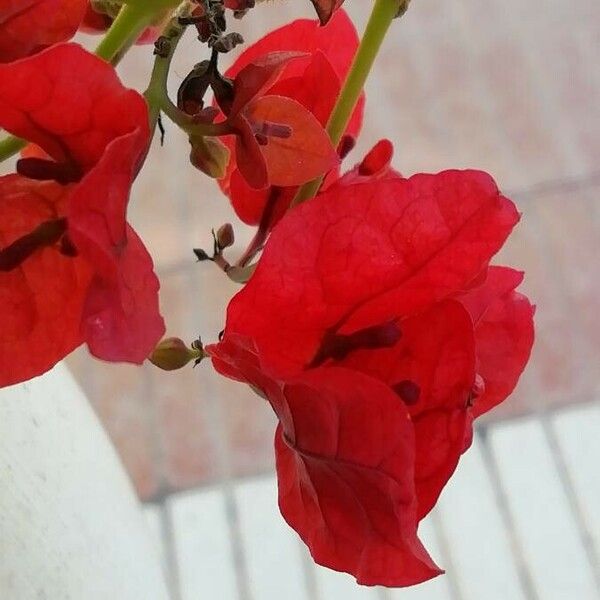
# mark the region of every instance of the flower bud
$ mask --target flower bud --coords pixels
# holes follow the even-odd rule
[[[193,348],[189,348],[181,339],[174,337],[163,339],[155,348],[149,359],[155,366],[168,371],[180,369],[193,360],[197,361],[203,357],[204,353],[201,347]]]
[[[224,177],[229,159],[229,150],[217,138],[202,136],[196,136],[192,135],[190,138],[191,149],[190,158],[191,163],[197,168],[212,178],[219,179]]]
[[[225,223],[217,230],[216,234],[216,238],[217,244],[219,249],[222,250],[231,246],[234,244],[235,239],[233,227],[230,223]]]

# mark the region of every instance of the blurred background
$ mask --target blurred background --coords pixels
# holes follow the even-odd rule
[[[379,138],[389,137],[396,146],[395,167],[405,174],[469,167],[488,170],[524,216],[497,261],[526,270],[524,290],[537,305],[537,337],[532,360],[515,394],[479,426],[473,449],[465,456],[454,479],[421,532],[433,556],[449,574],[415,589],[392,591],[357,587],[349,577],[313,567],[297,537],[285,527],[277,509],[272,442],[275,420],[270,408],[247,388],[216,376],[208,364],[173,373],[99,363],[81,349],[67,360],[111,436],[143,502],[163,556],[174,600],[204,598],[253,600],[422,599],[433,600],[591,600],[600,598],[600,484],[597,465],[600,454],[600,196],[600,8],[596,0],[486,0],[415,0],[404,18],[394,24],[367,86],[367,101],[363,132],[346,164],[351,167]],[[237,221],[215,183],[189,165],[186,137],[167,120],[164,148],[156,142],[133,192],[129,218],[153,254],[162,284],[161,301],[169,335],[212,342],[223,327],[225,304],[238,288],[211,264],[195,263],[192,247],[211,248],[211,229],[229,221],[235,224],[236,244],[231,257],[242,252],[253,231]],[[295,17],[314,17],[308,0],[264,2],[236,25],[248,43]],[[151,47],[136,47],[118,68],[126,84],[145,89],[152,63]],[[206,57],[190,31],[176,54],[171,80],[173,94],[193,65]],[[347,9],[361,32],[373,3],[366,0],[346,0]]]

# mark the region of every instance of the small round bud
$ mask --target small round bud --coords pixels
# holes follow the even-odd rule
[[[218,179],[222,178],[225,174],[229,159],[230,154],[228,148],[221,143],[217,138],[193,135],[189,137],[191,146],[190,160],[193,165],[207,175],[213,178]]]
[[[163,339],[155,348],[149,359],[155,366],[168,371],[180,369],[192,361],[199,361],[205,356],[201,346],[190,348],[179,338],[172,337]]]

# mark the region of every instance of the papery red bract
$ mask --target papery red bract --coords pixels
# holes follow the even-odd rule
[[[390,386],[406,404],[416,432],[415,480],[419,520],[430,511],[457,464],[465,446],[464,440],[471,422],[471,414],[466,405],[474,381],[476,364],[473,325],[468,312],[458,301],[444,301],[435,304],[428,311],[397,321],[402,338],[391,347],[355,350],[345,359],[337,361],[341,365],[372,376]]]
[[[268,168],[269,185],[280,186],[294,186],[317,177],[338,163],[338,158],[327,134],[314,116],[293,99],[270,95],[255,100],[248,108],[247,115],[255,122],[283,123],[292,130],[289,137],[270,137],[267,145],[260,147]],[[238,165],[241,165],[241,158],[238,154]]]
[[[64,235],[24,255],[3,274],[3,294],[14,295],[19,272],[27,272],[25,293],[30,297],[29,322],[17,338],[2,332],[2,347],[18,356],[35,346],[34,356],[44,356],[43,360],[12,362],[0,379],[0,386],[30,378],[46,370],[85,340],[97,357],[141,363],[164,332],[164,325],[158,311],[158,281],[152,270],[152,261],[140,240],[126,222],[126,209],[131,185],[146,153],[149,140],[148,116],[145,101],[139,94],[122,86],[112,66],[73,44],[55,46],[32,57],[0,66],[0,126],[38,145],[40,149],[24,160],[38,162],[18,164],[16,169],[51,180],[54,173],[67,173],[70,183],[62,185],[14,176],[5,179],[4,185],[18,186],[22,206],[36,206],[41,190],[50,190],[61,198],[52,211],[65,222]],[[47,219],[39,212],[24,220],[13,207],[13,219],[19,220],[18,232],[13,225],[2,241],[2,256],[10,256],[11,244],[34,231]],[[53,311],[57,312],[64,301],[65,332],[41,342],[42,332],[50,332]],[[60,298],[46,307],[45,291],[50,285],[61,291]],[[50,266],[46,270],[36,267],[42,260]],[[16,311],[5,319],[21,319]],[[58,343],[64,336],[69,342]]]
[[[488,268],[489,259],[498,251],[520,217],[512,203],[500,194],[491,177],[478,171],[450,171],[404,179],[389,169],[390,146],[381,142],[362,164],[363,176],[358,166],[343,184],[336,184],[288,214],[274,229],[252,279],[230,302],[223,341],[207,348],[216,369],[228,377],[251,384],[269,400],[281,423],[275,437],[281,513],[308,545],[316,562],[354,575],[360,583],[402,586],[418,583],[439,573],[414,535],[418,522],[430,511],[472,438],[472,418],[507,396],[525,365],[532,343],[532,307],[526,299],[513,291],[518,282],[509,269]]]
[[[322,126],[326,125],[358,45],[358,36],[351,21],[344,11],[339,11],[325,29],[320,27],[316,21],[299,20],[270,33],[244,51],[226,73],[228,77],[234,78],[249,65],[270,53],[283,51],[308,53],[309,58],[304,60],[293,60],[288,62],[277,80],[265,93],[271,95],[282,96],[293,99],[310,111]],[[226,139],[232,154],[226,176],[219,182],[223,190],[229,197],[238,216],[247,224],[257,224],[262,221],[269,221],[262,226],[268,230],[281,218],[298,189],[287,184],[285,188],[277,183],[261,190],[253,189],[239,172],[234,144]],[[360,130],[365,99],[361,97],[346,131],[348,137],[355,138]]]
[[[415,446],[413,429],[408,414],[389,387],[359,373],[335,367],[310,370],[286,383],[279,398],[272,402],[280,420],[275,439],[280,506],[285,519],[300,535],[317,561],[328,567],[353,573],[359,583],[402,586],[424,581],[440,573],[418,539],[414,485]]]
[[[255,99],[263,95],[274,83],[289,63],[307,56],[304,52],[275,51],[262,55],[242,68],[235,77],[234,84],[234,97],[231,107],[220,107],[230,118],[234,117],[243,110]]]
[[[71,195],[68,216],[70,237],[82,256],[94,265],[94,278],[90,284],[82,314],[82,322],[84,337],[92,354],[107,360],[142,363],[164,332],[164,324],[159,312],[158,297],[159,283],[153,271],[153,262],[139,237],[126,221],[126,212],[130,186],[135,176],[136,160],[147,144],[147,132],[145,128],[138,129],[111,142],[95,168],[84,177]]]
[[[436,175],[416,175],[409,178],[337,188],[320,195],[318,203],[308,202],[282,223],[277,232],[278,242],[267,247],[277,249],[264,253],[256,272],[248,285],[229,305],[228,324],[233,330],[254,339],[260,353],[279,374],[295,372],[315,356],[324,331],[334,325],[343,334],[402,315],[409,316],[462,289],[486,267],[491,256],[497,252],[518,220],[515,206],[501,195],[490,176],[476,171],[447,171]],[[248,299],[252,294],[266,306],[264,311],[253,310]],[[274,294],[264,291],[275,283],[287,292]]]
[[[80,46],[71,43],[56,46],[28,59],[0,66],[0,125],[8,131],[38,145],[57,162],[70,162],[84,173],[99,161],[109,143],[116,138],[129,133],[139,127],[147,131],[147,109],[144,99],[135,91],[124,87],[109,64],[83,50]]]
[[[88,0],[3,0],[0,6],[0,62],[10,62],[28,56],[56,43],[68,40],[74,35],[82,20]]]
[[[508,397],[515,387],[522,371],[529,358],[534,337],[532,314],[533,310],[528,298],[514,290],[523,280],[523,273],[506,267],[491,267],[484,284],[459,298],[469,311],[474,322],[478,364],[478,370],[483,379],[485,386],[483,393],[477,398],[473,409],[474,415],[478,416],[488,411]]]
[[[6,386],[32,377],[49,369],[58,360],[69,353],[83,342],[80,324],[86,289],[92,276],[92,268],[82,258],[65,256],[51,246],[39,250],[17,268],[5,271],[0,267],[0,300],[2,307],[0,314],[0,386]],[[68,190],[52,182],[34,182],[16,175],[0,176],[0,249],[8,246],[43,222],[64,216]]]

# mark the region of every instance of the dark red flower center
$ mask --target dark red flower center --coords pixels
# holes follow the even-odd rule
[[[28,178],[40,181],[55,181],[61,185],[65,185],[79,181],[82,175],[78,167],[71,163],[60,163],[47,159],[35,157],[29,157],[18,160],[16,167],[17,172],[21,175]]]
[[[341,334],[334,331],[328,331],[325,335],[319,349],[308,367],[317,367],[329,359],[340,361],[347,357],[352,351],[363,349],[372,349],[392,347],[399,341],[402,336],[401,330],[395,321],[391,321],[382,324],[362,329],[350,334]]]
[[[410,380],[403,380],[398,383],[393,385],[392,388],[394,391],[402,400],[407,406],[413,406],[418,402],[420,395],[420,387],[414,382]]]

